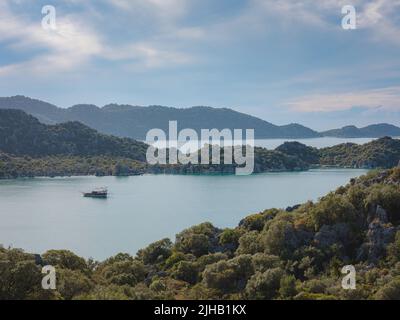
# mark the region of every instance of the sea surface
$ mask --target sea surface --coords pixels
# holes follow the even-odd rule
[[[121,252],[135,254],[137,250],[157,240],[167,237],[174,239],[175,234],[190,226],[203,222],[208,221],[219,227],[235,227],[244,216],[274,207],[284,208],[310,200],[315,200],[341,185],[345,184],[352,178],[364,174],[366,170],[346,169],[320,169],[304,172],[269,173],[246,176],[204,176],[150,175],[127,177],[83,177],[0,180],[0,244],[24,249],[29,252],[42,253],[49,249],[68,249],[87,258],[91,257],[101,260]],[[81,192],[106,185],[111,193],[108,199],[97,199],[83,198]]]

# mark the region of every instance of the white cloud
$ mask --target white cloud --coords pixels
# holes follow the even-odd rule
[[[184,16],[188,9],[190,5],[190,0],[103,0],[106,2],[116,7],[132,14],[136,17],[141,16],[156,17],[164,22],[170,23],[174,21],[180,17]]]
[[[194,14],[192,5],[198,0],[100,0],[131,16],[133,25],[138,20],[152,27],[151,33],[139,35],[137,40],[127,39],[116,45],[110,34],[96,30],[95,18],[102,23],[102,30],[107,31],[106,20],[119,19],[105,11],[96,11],[101,17],[93,16],[92,6],[84,6],[85,10],[74,15],[58,16],[58,30],[54,32],[45,31],[40,26],[40,21],[28,21],[25,16],[18,16],[10,10],[7,3],[16,3],[17,0],[4,0],[0,3],[0,42],[6,43],[9,49],[27,52],[32,49],[43,49],[43,53],[34,55],[28,60],[9,65],[0,66],[0,74],[8,74],[19,71],[31,71],[43,73],[49,71],[68,71],[89,63],[97,57],[114,61],[127,61],[129,66],[135,65],[144,68],[158,68],[192,63],[201,59],[189,53],[193,43],[213,43],[224,45],[224,41],[238,39],[266,31],[274,31],[283,26],[292,28],[297,25],[299,29],[305,25],[320,28],[340,28],[341,6],[348,4],[348,0],[249,0],[240,12],[231,16],[216,19],[209,24],[202,23],[186,25],[181,21],[190,14]],[[368,30],[375,41],[389,41],[400,44],[400,27],[393,13],[400,7],[400,0],[381,0],[371,1],[353,0],[352,3],[358,8],[360,28]],[[64,2],[81,3],[77,0],[63,0]],[[18,0],[27,2],[33,0]]]
[[[359,24],[360,28],[370,30],[373,36],[373,40],[377,42],[384,41],[393,43],[400,46],[400,26],[399,22],[400,4],[400,0],[376,0],[376,1],[366,4],[361,11],[359,19]]]
[[[357,27],[368,31],[371,39],[380,42],[382,41],[396,44],[400,44],[400,0],[354,0],[349,2],[348,0],[293,0],[289,1],[285,0],[252,0],[251,10],[247,13],[256,17],[263,13],[265,17],[275,18],[273,27],[275,28],[281,25],[293,27],[295,23],[298,27],[305,26],[334,29],[341,30],[341,8],[345,5],[354,5],[357,12]]]
[[[173,48],[157,43],[152,43],[148,41],[139,41],[131,43],[114,44],[103,37],[90,23],[83,13],[71,15],[57,16],[57,30],[44,30],[41,26],[40,20],[33,22],[15,14],[5,2],[0,2],[0,43],[7,40],[7,47],[12,50],[23,52],[38,49],[44,51],[24,61],[0,66],[0,76],[32,73],[37,76],[64,71],[73,71],[82,66],[91,62],[91,59],[97,57],[114,61],[126,60],[129,67],[135,66],[136,69],[157,68],[189,63],[193,60],[190,55]],[[169,0],[163,1],[149,0],[144,3],[157,8],[167,14],[171,5],[177,4],[181,0]],[[184,39],[201,36],[200,30],[187,28],[178,31],[177,35]],[[113,0],[113,3],[123,6],[128,5],[128,1]]]
[[[289,108],[294,111],[305,112],[327,112],[348,110],[357,107],[361,107],[369,109],[374,109],[378,107],[387,110],[400,111],[400,85],[391,87],[367,90],[327,94],[320,94],[310,95],[298,98],[286,103]]]
[[[41,21],[32,22],[14,14],[4,2],[0,11],[0,41],[8,40],[8,49],[25,52],[34,49],[43,49],[45,52],[39,55],[35,55],[28,60],[0,67],[0,73],[2,75],[20,71],[26,73],[31,71],[37,74],[58,71],[65,71],[78,66],[87,61],[92,57],[101,53],[102,49],[101,39],[97,34],[85,25],[79,22],[76,16],[71,15],[57,18],[57,30],[44,30],[41,26]]]
[[[118,50],[111,48],[107,49],[103,52],[103,56],[108,59],[117,61],[120,60],[125,60],[129,65],[131,70],[140,70],[166,67],[180,65],[190,63],[194,61],[193,57],[177,50],[159,48],[157,45],[149,42],[138,42],[138,43],[126,45],[118,48]]]
[[[295,1],[273,0],[275,1],[267,0],[253,0],[253,6],[257,11],[272,17],[279,17],[279,23],[289,23],[293,25],[293,22],[318,26],[325,26],[326,24],[320,11],[321,3],[324,3],[324,1],[314,1],[312,4],[308,1]]]

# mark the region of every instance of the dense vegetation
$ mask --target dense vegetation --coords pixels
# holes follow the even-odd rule
[[[29,156],[33,157],[52,156],[70,155],[77,156],[106,156],[125,157],[140,161],[145,161],[145,155],[148,146],[144,143],[126,138],[120,138],[104,135],[78,122],[71,122],[55,125],[46,125],[41,123],[35,118],[19,110],[0,110],[0,151],[18,156]]]
[[[146,152],[149,145],[130,139],[104,135],[78,122],[70,122],[54,125],[46,125],[41,123],[35,118],[19,110],[0,110],[0,178],[32,177],[36,176],[109,175],[134,175],[146,173],[199,174],[234,174],[237,166],[224,164],[224,151],[220,150],[220,164],[199,165],[190,163],[186,165],[147,165],[146,160]],[[317,166],[328,166],[362,168],[389,168],[397,165],[400,160],[400,140],[385,137],[363,145],[349,144],[344,144],[328,148],[318,149],[306,146],[297,142],[287,142],[273,150],[256,147],[254,151],[254,173],[258,173],[274,171],[294,171],[305,170]],[[197,155],[200,164],[200,151]]]
[[[388,137],[384,137],[361,145],[350,143],[345,143],[330,147],[319,149],[307,146],[297,142],[287,142],[275,149],[285,155],[289,155],[297,158],[309,165],[329,166],[353,168],[364,168],[368,169],[379,168],[391,168],[398,165],[400,160],[400,140]]]
[[[221,164],[195,165],[161,165],[151,166],[146,164],[146,152],[149,145],[127,138],[121,138],[104,135],[78,122],[70,122],[54,125],[46,125],[41,123],[35,118],[19,110],[0,110],[0,178],[32,177],[37,176],[101,175],[131,175],[147,173],[170,173],[187,174],[220,173],[233,174],[237,165],[223,165],[224,153],[221,149]],[[255,172],[291,170],[303,170],[308,169],[308,164],[296,157],[277,151],[272,151],[256,147],[255,154]]]
[[[135,256],[121,253],[102,262],[83,259],[68,251],[51,250],[41,255],[28,254],[16,249],[0,249],[0,299],[234,299],[238,298],[255,299],[400,299],[400,167],[384,171],[374,171],[328,194],[315,203],[309,202],[293,208],[281,209],[271,209],[246,217],[233,229],[218,229],[210,223],[204,223],[187,229],[176,235],[175,243],[165,239],[158,241],[139,251]],[[45,291],[41,289],[41,266],[51,264],[57,269],[57,291]],[[344,290],[341,286],[341,267],[353,264],[357,272],[357,290]]]
[[[236,164],[228,165],[221,164],[195,165],[191,164],[183,165],[149,165],[144,162],[138,161],[128,158],[112,156],[47,156],[38,158],[27,156],[16,157],[0,152],[0,179],[6,179],[22,177],[42,177],[96,175],[97,176],[125,176],[138,175],[147,173],[158,174],[235,174]],[[272,151],[261,148],[256,148],[254,173],[258,173],[272,171],[282,171],[305,170],[309,168],[308,164],[293,156],[287,155],[280,152]],[[221,151],[221,163],[223,163],[223,151]]]
[[[18,157],[0,153],[0,179],[11,179],[21,177],[44,177],[67,176],[84,176],[88,175],[103,176],[119,176],[138,175],[147,172],[146,166],[143,162],[139,162],[131,159],[117,157],[103,156],[84,157],[74,156],[50,156],[37,158],[33,158],[28,156]]]
[[[396,137],[400,137],[400,128],[393,125],[383,123],[381,124],[376,124],[367,126],[362,128],[358,128],[354,126],[346,126],[340,129],[335,129],[326,131],[321,133],[324,136],[336,137],[345,138],[360,138],[364,137],[373,138],[378,138],[386,136]]]
[[[360,145],[348,143],[326,148],[320,150],[320,165],[331,165],[344,167],[367,168],[389,168],[398,165],[400,160],[400,139],[393,139],[389,137],[385,137],[366,144]]]

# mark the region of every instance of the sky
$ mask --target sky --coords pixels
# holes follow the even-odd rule
[[[318,0],[57,0],[0,0],[0,96],[23,95],[47,101],[61,107],[69,107],[75,104],[87,103],[101,106],[111,103],[138,105],[161,105],[181,108],[195,106],[225,107],[256,116],[275,124],[300,123],[317,130],[329,129],[351,124],[359,126],[384,122],[400,125],[400,0]],[[342,29],[343,5],[352,5],[356,8],[357,26],[355,30]],[[51,4],[56,10],[56,29],[42,28],[42,7]]]

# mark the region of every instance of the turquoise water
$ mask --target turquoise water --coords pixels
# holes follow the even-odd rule
[[[314,200],[341,185],[347,183],[349,179],[364,174],[365,170],[324,169],[305,172],[279,173],[272,173],[247,176],[200,176],[148,175],[122,178],[108,177],[37,178],[0,181],[0,244],[24,249],[29,252],[42,253],[49,249],[69,249],[82,256],[103,259],[120,252],[135,254],[137,250],[154,241],[167,237],[174,239],[175,234],[185,228],[208,220],[218,227],[232,227],[237,225],[242,218],[249,214],[273,207],[283,208],[310,200]],[[80,192],[107,185],[111,194],[108,200],[83,198]]]

